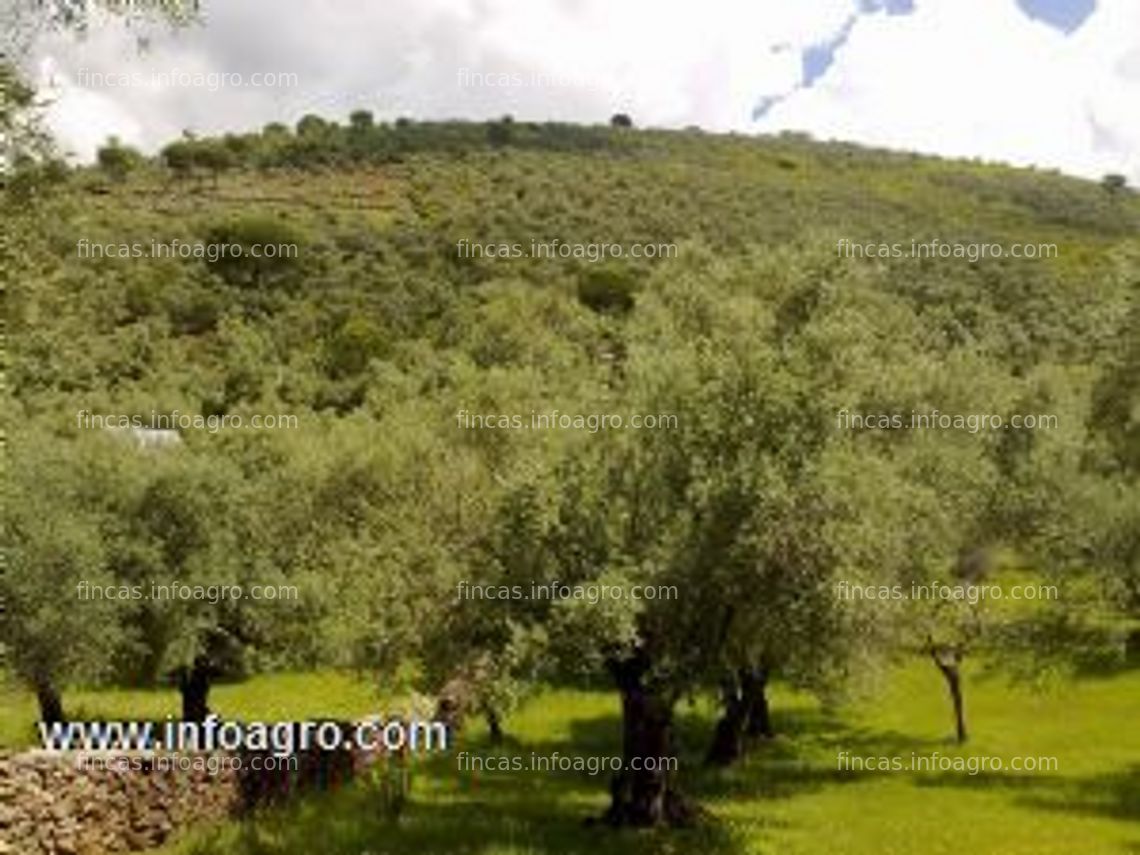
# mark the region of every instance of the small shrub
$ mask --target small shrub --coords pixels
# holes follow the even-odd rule
[[[508,115],[495,122],[489,122],[487,126],[487,142],[493,147],[502,147],[510,144],[513,138],[513,118]]]
[[[180,140],[166,146],[161,153],[162,160],[171,171],[179,178],[187,177],[193,173],[196,163],[195,153],[193,143],[189,140]]]
[[[368,131],[374,128],[374,120],[373,115],[370,111],[364,110],[357,110],[350,114],[349,121],[351,130],[358,132]]]
[[[300,269],[304,237],[298,229],[272,216],[254,214],[232,217],[209,228],[206,234],[206,244],[213,260],[211,266],[225,282],[235,286],[260,288],[280,286],[291,281],[292,274]]]
[[[629,312],[634,307],[637,282],[635,270],[625,266],[612,265],[589,269],[580,277],[578,285],[578,299],[585,305],[596,312],[622,314]]]
[[[1112,196],[1118,195],[1127,188],[1127,180],[1125,175],[1114,173],[1104,175],[1100,185]]]
[[[355,376],[364,371],[371,359],[384,353],[387,338],[382,330],[366,318],[354,316],[348,319],[326,342],[324,350],[325,369],[329,376],[335,379]]]
[[[100,168],[114,181],[121,182],[125,180],[129,174],[140,166],[144,161],[142,154],[133,148],[121,144],[116,137],[112,137],[106,145],[97,150],[97,161]]]
[[[325,120],[314,114],[307,114],[299,120],[296,126],[296,134],[300,137],[320,137],[329,126]]]

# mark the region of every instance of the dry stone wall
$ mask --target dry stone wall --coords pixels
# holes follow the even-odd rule
[[[20,754],[0,754],[0,855],[100,855],[104,853],[137,851],[160,845],[176,832],[190,825],[239,816],[257,805],[282,802],[306,791],[334,789],[349,781],[377,759],[377,754],[341,751],[298,754],[294,763],[264,762],[271,755],[236,755],[229,753],[166,755],[132,753],[66,754],[31,751]]]

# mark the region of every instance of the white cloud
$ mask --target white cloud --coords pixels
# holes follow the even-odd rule
[[[133,35],[115,24],[100,28],[81,45],[54,39],[40,46],[63,77],[51,121],[61,136],[84,157],[111,131],[150,150],[188,128],[204,132],[250,129],[275,120],[292,122],[309,110],[339,119],[361,106],[382,116],[486,118],[509,112],[521,118],[604,122],[613,111],[627,111],[641,124],[769,131],[787,128],[893,147],[1052,166],[1091,176],[1122,170],[1140,179],[1140,2],[1133,0],[1099,0],[1099,10],[1070,37],[1024,15],[1013,0],[918,0],[912,15],[862,15],[825,75],[809,88],[799,88],[802,49],[830,38],[856,8],[854,0],[765,1],[743,4],[736,0],[389,0],[339,0],[335,5],[312,0],[218,0],[207,6],[208,26],[187,33],[152,33],[150,50],[139,56]],[[85,88],[76,81],[79,70],[148,73],[172,70],[234,73],[294,72],[302,84],[295,89]],[[497,87],[459,86],[459,71],[482,72],[583,84]],[[791,93],[759,123],[750,114],[763,95]]]
[[[861,19],[826,75],[812,87],[793,94],[755,126],[762,129],[803,128],[824,137],[844,138],[953,156],[976,156],[1024,165],[1036,164],[1090,176],[1121,170],[1140,180],[1139,80],[1128,75],[1131,52],[1140,49],[1140,5],[1128,0],[1101,0],[1099,10],[1071,37],[1022,15],[1014,4],[987,0],[920,0],[914,13],[906,17],[868,16]]]
[[[67,147],[83,153],[90,153],[110,136],[115,135],[127,142],[137,143],[143,135],[143,129],[128,110],[123,109],[113,98],[98,92],[70,86],[51,58],[40,62],[39,79],[47,88],[53,103],[51,111],[51,128],[56,137],[64,141]]]

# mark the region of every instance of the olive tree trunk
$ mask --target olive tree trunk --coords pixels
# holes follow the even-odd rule
[[[178,678],[182,704],[182,717],[184,721],[204,722],[209,715],[208,697],[210,688],[211,672],[207,661],[202,657],[197,657],[192,666],[180,670]]]
[[[724,678],[721,686],[722,714],[715,727],[713,737],[706,756],[706,764],[720,766],[730,765],[744,753],[744,739],[749,710],[740,682],[735,674]]]
[[[965,743],[968,739],[960,668],[961,662],[961,655],[958,651],[942,649],[932,649],[931,653],[934,661],[945,679],[952,703],[955,719],[956,738],[958,743]]]
[[[609,665],[622,700],[623,770],[615,774],[611,786],[611,804],[603,819],[611,825],[640,827],[688,825],[694,817],[694,810],[675,788],[673,770],[666,767],[673,756],[673,729],[674,699],[659,687],[652,686],[645,678],[651,664],[643,652],[626,659],[610,661]]]
[[[34,687],[40,711],[40,720],[46,724],[61,723],[65,721],[65,715],[60,694],[50,677],[41,676],[34,679]]]
[[[770,707],[766,692],[769,680],[769,670],[765,667],[741,669],[741,685],[742,699],[747,708],[748,719],[745,733],[750,737],[772,738],[774,734],[770,713]]]

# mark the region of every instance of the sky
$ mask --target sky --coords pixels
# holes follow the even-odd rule
[[[615,112],[628,112],[638,125],[760,134],[792,130],[883,147],[1057,169],[1092,178],[1119,171],[1140,186],[1140,0],[570,0],[206,0],[205,21],[185,31],[100,21],[84,39],[54,35],[38,43],[32,62],[40,84],[50,95],[49,123],[66,147],[84,160],[111,134],[151,152],[188,129],[200,134],[257,129],[271,121],[294,122],[307,112],[342,121],[354,109],[369,109],[381,120],[399,117],[487,119],[510,113],[518,119],[605,122]],[[255,74],[279,74],[277,85],[253,85]]]

